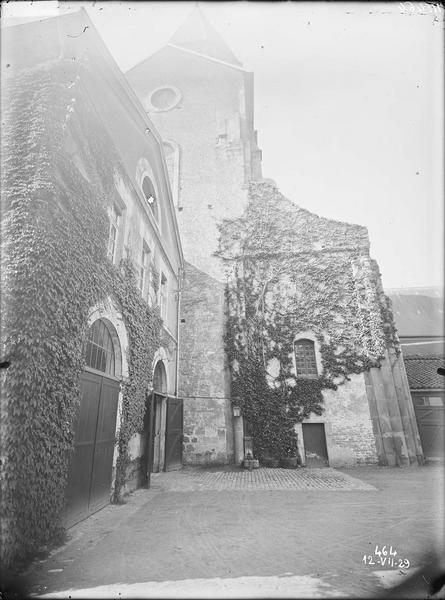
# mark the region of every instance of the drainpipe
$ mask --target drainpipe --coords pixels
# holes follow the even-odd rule
[[[176,344],[177,342],[176,351],[175,378],[175,397],[177,397],[178,395],[179,363],[179,347],[180,325],[180,309],[182,273],[182,267],[179,267],[178,271],[177,308],[177,313],[176,336]]]

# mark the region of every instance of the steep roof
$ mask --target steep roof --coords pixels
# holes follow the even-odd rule
[[[420,336],[424,337],[433,336],[444,336],[443,292],[437,288],[406,288],[404,289],[388,289],[386,292],[389,296],[392,302],[393,308],[393,312],[399,336],[403,337]]]
[[[445,357],[441,356],[427,356],[413,355],[404,358],[405,366],[409,384],[411,390],[416,390],[424,389],[429,390],[444,389],[445,385],[445,378],[437,373],[437,369],[445,366]]]
[[[168,42],[170,44],[199,53],[206,56],[238,66],[242,66],[242,64],[235,56],[220,35],[209,22],[202,12],[197,3],[193,10]]]

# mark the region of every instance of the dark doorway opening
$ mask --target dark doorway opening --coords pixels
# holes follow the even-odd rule
[[[306,463],[306,467],[328,467],[328,458],[324,423],[304,423],[302,424]]]

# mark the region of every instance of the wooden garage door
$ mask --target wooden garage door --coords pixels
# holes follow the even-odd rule
[[[113,455],[114,451],[116,420],[119,390],[119,382],[97,374],[85,371],[81,377],[81,398],[76,419],[74,453],[69,467],[66,497],[65,526],[70,527],[106,505],[110,500]]]

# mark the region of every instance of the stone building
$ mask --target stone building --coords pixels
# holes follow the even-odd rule
[[[261,153],[257,145],[253,121],[253,74],[245,69],[203,15],[197,6],[167,45],[125,74],[161,134],[169,167],[186,264],[184,288],[181,301],[181,350],[179,392],[184,399],[184,462],[193,464],[226,463],[233,461],[234,449],[230,381],[223,345],[225,322],[224,309],[224,274],[220,261],[212,255],[217,249],[218,234],[217,225],[226,215],[240,215],[247,200],[247,183],[261,177]]]
[[[231,336],[231,306],[226,303],[233,281],[233,273],[219,244],[220,226],[226,218],[237,222],[251,203],[252,185],[260,184],[277,211],[291,212],[291,221],[298,220],[292,252],[300,257],[304,255],[322,256],[331,279],[337,271],[339,256],[344,263],[354,256],[353,269],[348,265],[347,287],[341,302],[360,311],[355,285],[360,281],[366,288],[365,310],[376,319],[369,324],[361,322],[364,350],[355,349],[360,355],[362,370],[356,365],[339,386],[323,389],[324,412],[308,414],[298,426],[301,458],[313,453],[306,445],[315,444],[331,465],[377,462],[384,464],[402,464],[423,460],[402,358],[398,355],[397,337],[387,342],[385,332],[392,324],[376,266],[369,256],[369,242],[364,228],[322,219],[283,200],[277,203],[277,188],[262,179],[261,156],[254,127],[253,74],[245,69],[197,6],[164,47],[128,71],[125,75],[163,137],[186,262],[181,308],[181,351],[179,391],[184,400],[184,462],[194,464],[240,462],[244,457],[242,417],[237,416],[238,393],[232,357],[227,357],[227,336]],[[306,357],[319,377],[324,377],[325,361],[321,347],[324,334],[340,340],[342,330],[352,332],[357,324],[351,311],[349,324],[332,321],[327,329],[310,314],[302,315],[300,326],[306,319],[308,327],[300,328],[286,342],[297,348],[310,354]],[[299,293],[289,271],[289,286],[274,288],[274,294],[288,296],[287,288]],[[308,245],[303,247],[299,236],[302,230]],[[303,286],[310,285],[312,274],[308,273]],[[320,297],[320,313],[328,307]],[[356,240],[360,252],[356,254],[351,240]],[[270,215],[270,227],[280,217]],[[231,258],[236,264],[239,258],[231,249]],[[342,319],[333,310],[333,319]]]
[[[366,228],[322,218],[299,207],[282,196],[272,181],[251,182],[248,204],[241,218],[229,219],[222,224],[219,255],[225,264],[227,273],[229,314],[227,346],[232,373],[233,396],[242,408],[259,457],[290,452],[294,443],[303,464],[310,466],[350,466],[369,462],[393,466],[422,463],[422,451],[399,342],[394,325],[390,302],[383,292],[378,266],[369,254],[369,241]]]
[[[182,463],[180,434],[177,421],[182,421],[182,406],[177,397],[178,365],[179,281],[182,276],[183,258],[166,163],[159,135],[83,9],[76,13],[2,29],[2,350],[10,365],[2,374],[1,432],[2,478],[2,560],[8,561],[48,542],[61,525],[70,526],[138,485],[146,484],[149,472],[176,467]]]

